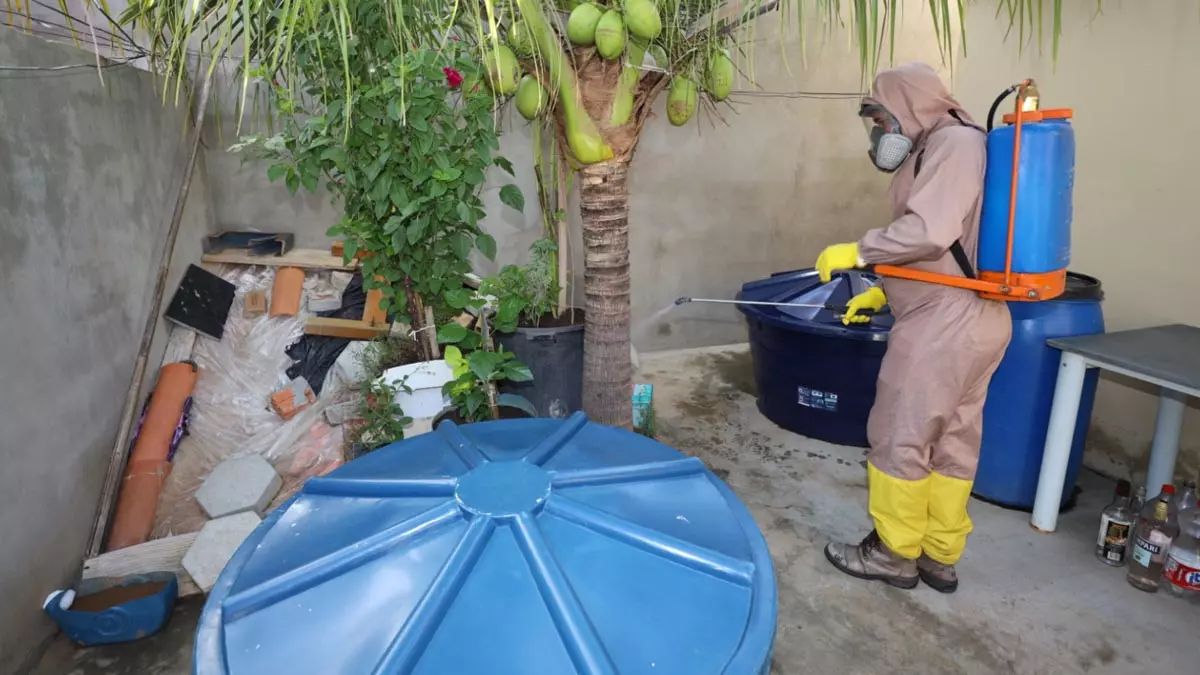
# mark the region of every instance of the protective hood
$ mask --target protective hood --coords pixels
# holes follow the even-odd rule
[[[916,145],[928,132],[953,121],[948,115],[949,110],[956,110],[964,122],[973,123],[973,119],[964,111],[960,103],[953,97],[934,69],[924,63],[910,63],[880,72],[874,80],[870,100],[882,106],[899,121],[903,134]]]

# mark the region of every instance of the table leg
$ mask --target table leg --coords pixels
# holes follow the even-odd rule
[[[1079,355],[1063,353],[1061,358],[1031,520],[1032,527],[1041,531],[1053,532],[1056,528],[1082,391],[1087,368],[1087,362]]]
[[[1162,485],[1173,482],[1174,472],[1184,414],[1186,409],[1187,395],[1165,388],[1161,391],[1154,435],[1151,448],[1146,488],[1147,494],[1151,498],[1160,492]]]

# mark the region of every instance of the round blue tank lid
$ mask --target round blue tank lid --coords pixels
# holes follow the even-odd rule
[[[507,420],[460,426],[444,421],[435,432],[387,446],[306,484],[300,492],[266,519],[239,548],[211,592],[200,621],[195,650],[197,675],[309,675],[541,675],[548,674],[758,675],[768,671],[778,605],[774,574],[765,540],[748,512],[729,488],[696,459],[632,432],[595,424],[579,413],[566,420],[539,419]]]
[[[822,283],[815,269],[809,269],[776,273],[765,279],[745,283],[736,299],[762,302],[803,304],[842,307],[854,296],[879,283],[877,275],[855,270],[845,271],[834,274],[830,282]],[[847,326],[842,323],[839,313],[824,308],[778,307],[759,305],[739,305],[738,309],[747,316],[781,328],[828,336],[860,340],[885,341],[893,323],[891,314],[882,314],[872,318],[868,323]]]

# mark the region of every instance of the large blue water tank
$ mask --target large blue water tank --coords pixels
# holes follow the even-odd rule
[[[458,426],[444,421],[436,431],[377,450],[324,477],[309,480],[298,495],[270,515],[239,548],[212,590],[199,623],[194,658],[196,675],[362,675],[370,673],[417,675],[547,675],[638,673],[648,675],[767,675],[778,609],[774,571],[763,535],[732,491],[697,459],[631,432],[594,424],[579,412],[567,420],[521,419]]]
[[[1018,174],[1018,190],[1013,241],[1012,272],[1025,274],[1042,274],[1066,269],[1070,261],[1070,234],[1075,156],[1074,132],[1067,118],[1048,117],[1039,121],[1023,121]],[[991,130],[987,140],[987,165],[976,267],[982,271],[1001,272],[1005,269],[1015,133],[1015,125],[1005,125]],[[1045,111],[1047,116],[1056,111]]]
[[[984,429],[979,465],[973,491],[977,496],[1010,507],[1030,510],[1034,500],[1057,377],[1061,352],[1045,345],[1050,338],[1103,333],[1104,325],[1101,303],[1103,296],[1100,282],[1085,275],[1068,272],[1066,293],[1054,300],[1038,302],[1009,302],[1013,325],[1012,339],[1003,359],[990,384],[984,411]],[[1082,462],[1084,447],[1098,380],[1098,371],[1092,370],[1086,376],[1063,493],[1064,504],[1071,496]]]

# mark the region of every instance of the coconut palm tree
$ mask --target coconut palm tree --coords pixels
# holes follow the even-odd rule
[[[771,11],[782,11],[797,20],[788,22],[800,43],[814,20],[822,30],[842,25],[848,29],[864,74],[872,73],[893,44],[904,0],[601,0],[580,4],[573,0],[148,0],[134,0],[121,19],[152,36],[151,51],[158,69],[172,79],[183,77],[189,57],[197,48],[210,57],[241,58],[244,96],[253,64],[258,74],[294,73],[294,46],[323,21],[332,20],[340,37],[341,52],[322,56],[335,62],[351,53],[358,34],[353,17],[363,16],[360,3],[378,4],[377,20],[386,22],[388,36],[401,50],[419,39],[468,39],[476,46],[488,72],[487,84],[498,97],[516,94],[522,114],[541,118],[553,130],[561,152],[577,172],[585,253],[585,341],[584,408],[594,420],[620,426],[631,427],[630,296],[628,170],[656,99],[666,92],[669,122],[686,125],[698,105],[717,105],[729,95],[737,59],[749,42],[752,22]],[[997,0],[996,16],[1023,34],[1048,29],[1057,53],[1062,0]],[[927,4],[943,56],[951,58],[969,6],[966,0],[910,0],[909,5]]]

